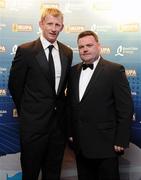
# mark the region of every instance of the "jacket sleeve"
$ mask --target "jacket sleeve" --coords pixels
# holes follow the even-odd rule
[[[122,66],[120,66],[117,71],[114,77],[114,92],[115,104],[117,119],[117,125],[115,141],[115,145],[117,145],[121,146],[125,148],[128,147],[129,143],[130,137],[131,124],[133,115],[133,102],[132,100],[130,87],[126,76],[124,67]]]
[[[10,71],[8,83],[8,87],[11,94],[14,102],[17,109],[19,115],[20,109],[20,105],[22,97],[22,96],[24,89],[26,77],[27,67],[26,61],[26,57],[24,56],[20,47],[18,47],[16,54],[12,63],[12,65]]]

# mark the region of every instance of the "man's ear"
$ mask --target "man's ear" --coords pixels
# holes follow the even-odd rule
[[[62,31],[64,28],[64,24],[62,24],[62,27],[60,31]]]
[[[39,21],[39,26],[42,30],[43,24],[43,22],[41,21]]]

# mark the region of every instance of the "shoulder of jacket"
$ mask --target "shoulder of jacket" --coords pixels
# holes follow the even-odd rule
[[[60,47],[67,51],[71,51],[72,53],[72,50],[70,46],[66,46],[68,45],[61,43],[63,42],[57,41],[59,47]]]
[[[104,65],[107,65],[112,67],[119,68],[123,66],[124,65],[122,65],[111,60],[107,60],[102,58],[102,60],[101,60]]]

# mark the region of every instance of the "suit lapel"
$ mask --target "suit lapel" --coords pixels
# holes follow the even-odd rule
[[[47,59],[43,48],[41,42],[39,38],[36,42],[36,48],[35,48],[37,52],[36,53],[36,58],[38,63],[41,68],[42,71],[47,79],[50,81],[49,74],[49,68]],[[66,75],[67,71],[68,59],[65,54],[64,51],[65,53],[65,51],[62,45],[60,45],[62,44],[58,42],[59,51],[61,64],[61,76],[59,85],[57,94],[59,94],[64,83],[64,82]]]
[[[94,89],[95,84],[96,86],[96,81],[98,81],[99,76],[100,76],[104,69],[104,66],[102,58],[101,58],[98,64],[97,65],[97,66],[91,78],[89,83],[83,96],[81,102],[83,99],[84,98],[85,98],[91,90],[92,87]]]
[[[66,75],[67,72],[65,71],[67,71],[68,59],[65,55],[64,51],[65,52],[66,51],[62,48],[64,47],[58,42],[59,51],[61,64],[61,76],[59,85],[58,89],[57,94],[59,94],[64,83],[64,82]]]
[[[74,86],[73,89],[74,87],[74,96],[75,96],[77,101],[79,102],[79,83],[80,75],[81,71],[82,63],[79,64],[75,66],[76,70],[74,71],[75,73],[73,75],[73,80],[74,84],[73,82]]]
[[[41,70],[47,79],[49,80],[49,73],[48,75],[49,71],[49,68],[47,59],[43,48],[41,42],[39,38],[36,42],[36,44],[35,48],[37,52],[36,55],[36,59],[41,69]]]

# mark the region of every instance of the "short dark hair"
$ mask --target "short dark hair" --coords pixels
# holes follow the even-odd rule
[[[77,41],[81,38],[87,36],[93,36],[95,38],[96,42],[100,42],[99,41],[97,34],[95,32],[88,30],[86,31],[81,32],[78,36]]]

